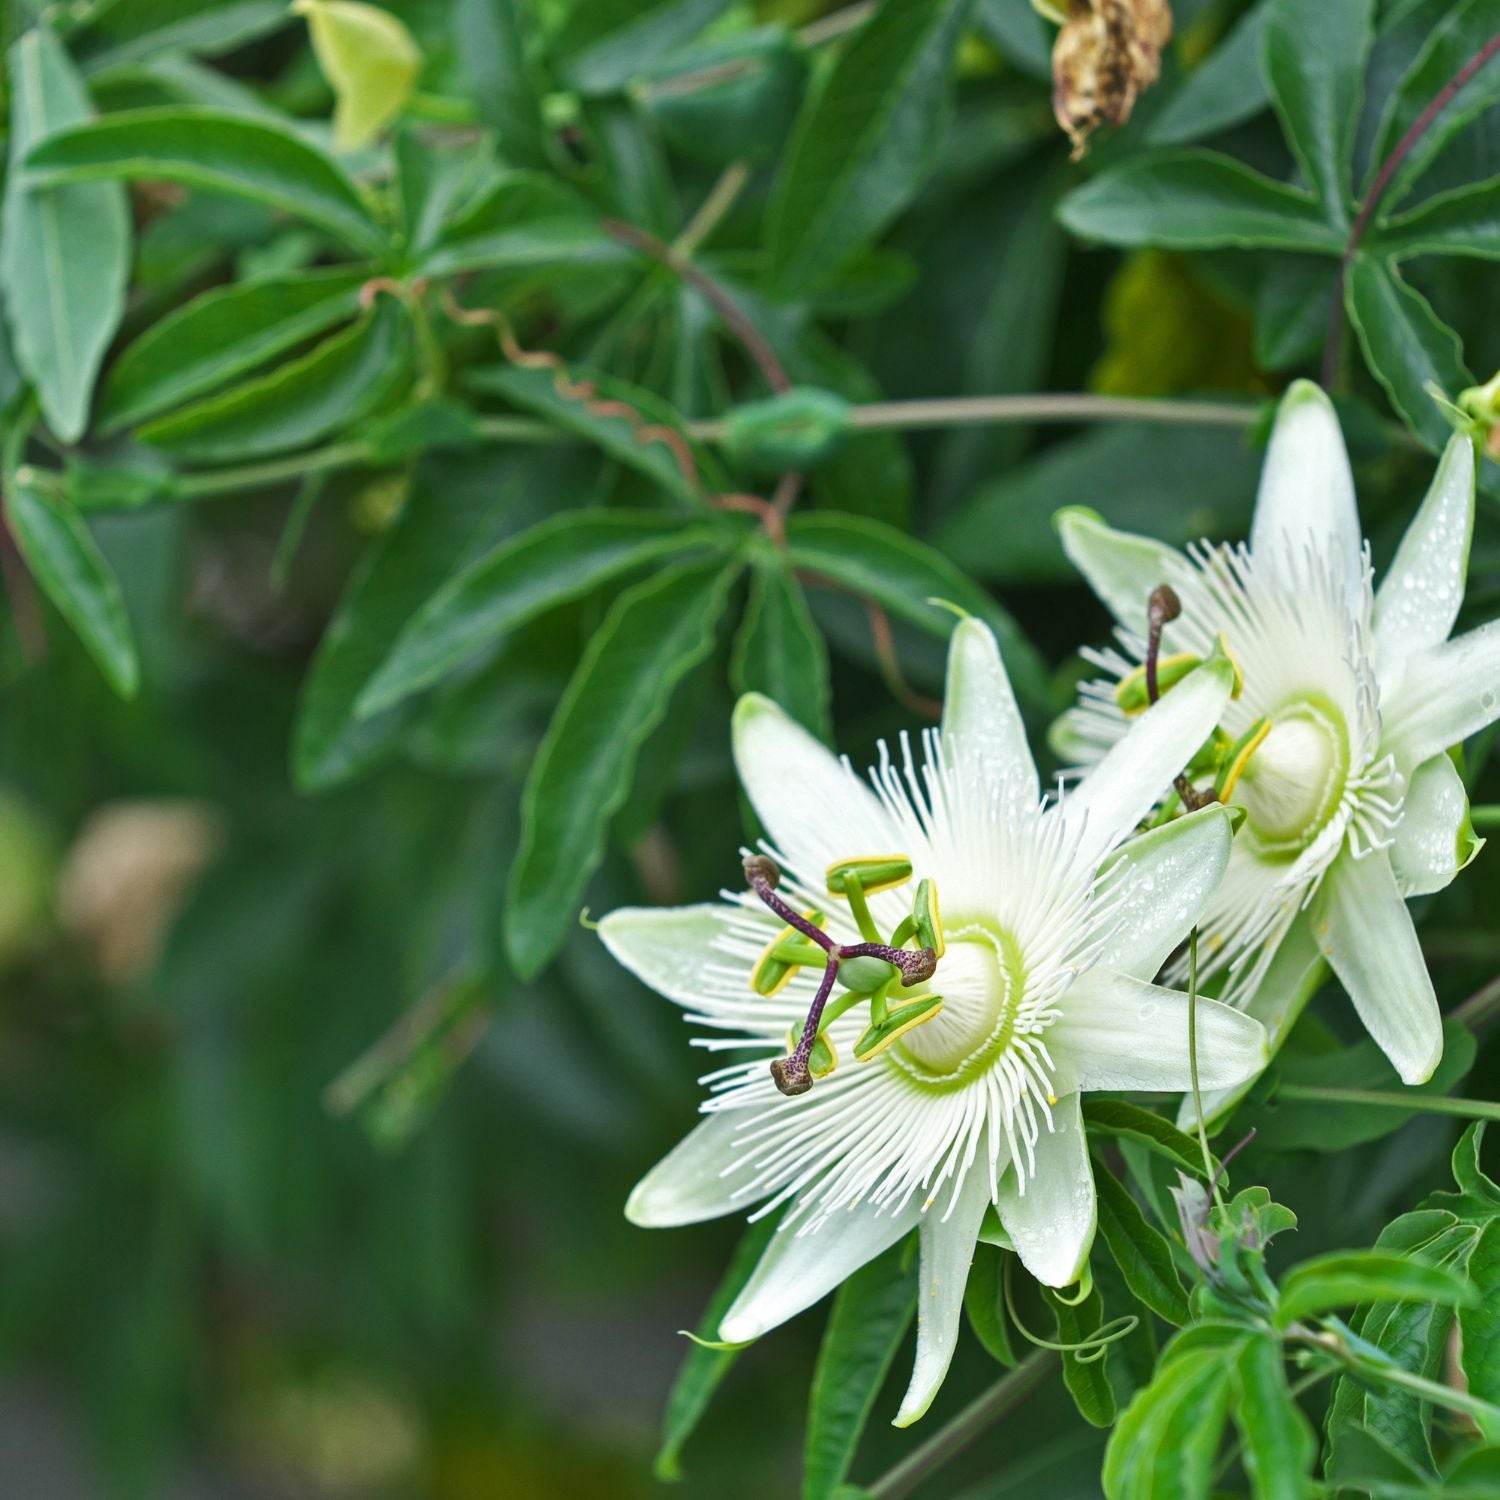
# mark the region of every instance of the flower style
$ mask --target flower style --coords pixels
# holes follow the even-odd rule
[[[1215,806],[1119,847],[1216,723],[1228,698],[1233,673],[1221,658],[1188,675],[1062,800],[1046,803],[993,635],[971,618],[953,633],[942,730],[924,733],[920,765],[906,736],[864,781],[768,700],[752,694],[738,704],[732,729],[737,770],[770,840],[745,862],[753,890],[695,907],[617,910],[600,923],[601,938],[619,961],[711,1032],[698,1045],[753,1054],[707,1076],[706,1119],[634,1189],[625,1211],[640,1226],[683,1225],[758,1206],[755,1217],[786,1210],[759,1264],[719,1325],[722,1340],[745,1343],[807,1308],[910,1230],[920,1229],[921,1298],[916,1368],[896,1423],[919,1419],[943,1380],[956,1342],[964,1286],[981,1224],[991,1204],[1030,1273],[1056,1287],[1081,1276],[1095,1231],[1095,1196],[1078,1095],[1100,1089],[1179,1091],[1190,1086],[1188,997],[1151,981],[1210,899],[1230,856],[1231,814]],[[1198,1004],[1198,1063],[1206,1086],[1231,1087],[1264,1067],[1267,1045],[1260,1025],[1223,1004]],[[832,1000],[831,975],[848,988]]]
[[[1087,766],[1126,735],[1146,649],[1148,595],[1165,582],[1182,608],[1161,630],[1161,680],[1221,642],[1242,670],[1243,683],[1205,760],[1218,765],[1218,795],[1245,809],[1225,879],[1203,918],[1204,978],[1220,975],[1219,996],[1262,1019],[1277,1047],[1318,985],[1326,958],[1370,1033],[1409,1085],[1428,1080],[1442,1055],[1441,1016],[1404,898],[1444,888],[1482,846],[1469,827],[1467,795],[1448,749],[1498,717],[1500,624],[1448,640],[1462,600],[1474,509],[1475,454],[1468,437],[1454,437],[1378,591],[1361,536],[1348,457],[1332,405],[1318,387],[1299,381],[1281,402],[1261,478],[1248,546],[1196,546],[1184,555],[1149,539],[1113,531],[1091,512],[1065,511],[1058,520],[1065,549],[1117,620],[1120,648],[1090,656],[1110,676],[1084,686],[1080,703],[1057,725],[1054,741],[1066,758]]]

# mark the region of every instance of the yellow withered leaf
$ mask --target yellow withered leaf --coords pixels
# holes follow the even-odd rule
[[[423,63],[423,55],[405,24],[391,13],[359,0],[293,0],[292,11],[307,18],[314,54],[335,95],[334,144],[339,151],[352,151],[371,142],[399,114],[412,92]]]

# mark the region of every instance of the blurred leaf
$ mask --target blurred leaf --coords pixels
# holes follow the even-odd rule
[[[124,350],[111,367],[100,393],[98,424],[103,432],[113,431],[204,394],[358,313],[359,289],[367,274],[363,269],[332,268],[243,282],[209,290],[156,322]]]
[[[92,79],[106,76],[130,65],[164,57],[177,58],[187,55],[219,56],[291,23],[291,14],[282,0],[232,0],[226,4],[206,4],[174,16],[170,5],[112,5],[91,17],[82,71]]]
[[[604,94],[616,92],[648,69],[664,53],[691,39],[718,17],[730,0],[573,0],[555,44],[566,82],[585,93]]]
[[[974,26],[998,49],[1005,59],[1031,78],[1051,84],[1051,30],[1031,5],[1017,5],[1011,0],[975,0]]]
[[[945,558],[922,543],[881,523],[858,517],[812,512],[792,514],[788,526],[790,556],[795,567],[816,573],[857,594],[877,600],[891,614],[944,639],[952,632],[952,612],[927,602],[931,598],[945,599],[983,620],[995,633],[1017,694],[1034,705],[1046,701],[1049,690],[1041,658],[1007,612]]]
[[[719,557],[667,569],[620,595],[591,640],[555,714],[531,770],[524,793],[521,843],[511,872],[505,918],[506,945],[518,974],[531,978],[551,961],[576,922],[579,897],[603,854],[607,825],[629,794],[639,748],[665,713],[673,688],[712,648],[717,624],[739,565]]]
[[[1310,9],[1296,0],[1269,0],[1264,37],[1265,73],[1279,119],[1306,182],[1321,201],[1328,217],[1340,225],[1346,223],[1353,133],[1359,106],[1365,63],[1373,38],[1374,0],[1326,0]]]
[[[653,1465],[656,1478],[668,1482],[681,1480],[681,1450],[701,1420],[713,1396],[741,1351],[737,1348],[717,1349],[705,1346],[716,1338],[719,1324],[749,1278],[776,1229],[778,1218],[771,1215],[750,1225],[740,1239],[725,1273],[709,1302],[695,1332],[698,1340],[689,1350],[668,1395],[662,1423],[662,1440]]]
[[[1317,203],[1308,195],[1264,176],[1225,155],[1201,150],[1173,149],[1130,160],[1107,170],[1063,198],[1058,211],[1063,226],[1081,237],[1119,246],[1151,246],[1180,249],[1209,249],[1229,246],[1258,247],[1340,254],[1344,244],[1343,231],[1326,222]]]
[[[716,534],[706,526],[687,524],[674,515],[648,512],[582,510],[561,515],[501,544],[447,580],[404,626],[391,652],[360,697],[356,710],[363,719],[391,708],[413,694],[426,689],[539,614],[571,600],[647,562],[705,546]]]
[[[226,463],[306,446],[365,417],[410,375],[406,312],[393,297],[379,297],[370,313],[305,354],[267,374],[139,427],[139,439],[190,461]]]
[[[1329,323],[1336,269],[1327,261],[1310,257],[1282,255],[1268,258],[1256,293],[1254,354],[1258,363],[1269,370],[1286,370],[1306,360],[1320,349]]]
[[[835,1500],[843,1486],[873,1405],[910,1323],[916,1302],[916,1279],[904,1263],[910,1246],[902,1241],[859,1269],[838,1289],[824,1334],[810,1390],[802,1492],[803,1500]]]
[[[133,698],[139,686],[140,670],[131,628],[118,582],[82,520],[64,499],[45,496],[37,487],[26,482],[24,467],[5,486],[4,517],[34,579],[81,639],[116,693]]]
[[[1473,1304],[1475,1292],[1459,1277],[1439,1267],[1373,1250],[1331,1253],[1305,1260],[1291,1269],[1282,1280],[1280,1301],[1276,1313],[1277,1326],[1284,1329],[1303,1319],[1354,1304],[1377,1301],[1435,1302],[1456,1306]]]
[[[1460,1361],[1469,1394],[1493,1404],[1500,1404],[1500,1203],[1496,1214],[1483,1227],[1467,1263],[1467,1274],[1477,1295],[1472,1304],[1459,1308]]]
[[[1271,102],[1261,61],[1270,9],[1269,0],[1258,0],[1238,21],[1201,64],[1188,74],[1150,124],[1147,137],[1154,145],[1179,145],[1194,142],[1255,117]]]
[[[1081,1353],[1070,1349],[1062,1354],[1063,1379],[1081,1416],[1093,1427],[1107,1428],[1114,1422],[1116,1411],[1115,1395],[1106,1370],[1107,1351],[1096,1348]],[[1091,1286],[1086,1297],[1077,1303],[1070,1303],[1048,1288],[1044,1290],[1045,1299],[1056,1315],[1058,1343],[1073,1345],[1086,1341],[1098,1332],[1103,1322],[1103,1302],[1097,1290]]]
[[[13,100],[9,161],[0,240],[0,283],[18,362],[32,382],[49,426],[65,443],[77,440],[86,429],[93,382],[123,313],[131,253],[129,215],[124,190],[112,185],[39,186],[23,164],[34,147],[91,114],[87,93],[66,52],[50,30],[30,31],[9,49],[9,73]]]
[[[1370,158],[1372,175],[1395,149],[1438,94],[1496,33],[1496,18],[1492,0],[1458,0],[1425,37],[1422,46],[1390,96]],[[1500,53],[1490,57],[1410,145],[1381,201],[1387,210],[1401,200],[1453,137],[1473,120],[1500,100]]]
[[[731,665],[731,681],[738,693],[759,692],[777,702],[795,719],[827,743],[831,740],[830,671],[826,644],[811,615],[801,586],[777,556],[764,552],[755,559],[749,602],[735,641]]]
[[[1318,1446],[1315,1434],[1288,1387],[1281,1345],[1272,1338],[1247,1339],[1235,1367],[1234,1421],[1243,1438],[1243,1461],[1251,1482],[1252,1494],[1262,1500],[1302,1496],[1308,1492]]]
[[[1500,260],[1500,176],[1492,178],[1431,196],[1409,212],[1377,226],[1364,243],[1368,254],[1384,254],[1396,259],[1428,254],[1468,256]]]
[[[1129,1137],[1171,1162],[1181,1170],[1202,1178],[1204,1166],[1200,1143],[1163,1117],[1125,1101],[1086,1095],[1083,1101],[1083,1117],[1090,1130]]]
[[[544,160],[543,135],[540,101],[543,92],[531,43],[536,30],[528,0],[456,0],[453,13],[456,51],[483,120],[497,131],[501,156],[513,165],[536,166]]]
[[[397,184],[407,255],[420,256],[429,251],[439,240],[450,219],[469,206],[493,173],[490,163],[491,150],[487,139],[455,143],[427,142],[409,127],[398,134],[393,146],[397,167]]]
[[[1454,1150],[1451,1162],[1454,1178],[1462,1194],[1471,1201],[1481,1203],[1500,1212],[1500,1187],[1483,1170],[1480,1160],[1480,1150],[1486,1127],[1485,1121],[1476,1121],[1467,1127]]]
[[[1211,1475],[1226,1422],[1233,1374],[1245,1340],[1224,1334],[1213,1342],[1195,1341],[1174,1356],[1170,1345],[1153,1382],[1138,1392],[1113,1429],[1106,1451],[1102,1480],[1107,1500],[1200,1500],[1211,1491]]]
[[[290,132],[268,122],[208,109],[162,108],[121,113],[59,133],[30,154],[27,164],[42,182],[84,182],[114,179],[166,180],[249,199],[290,214],[324,230],[360,254],[381,256],[389,251],[385,235],[372,218],[355,184],[333,160]]]
[[[1148,1222],[1130,1192],[1102,1165],[1095,1170],[1099,1230],[1131,1293],[1160,1317],[1177,1327],[1189,1322],[1188,1302],[1167,1239]]]
[[[1006,1252],[981,1242],[977,1247],[964,1292],[964,1308],[971,1328],[990,1356],[1007,1368],[1014,1368],[1019,1363],[1010,1334],[1003,1297],[1003,1280]]]
[[[794,129],[769,210],[770,279],[784,294],[801,294],[828,281],[852,255],[875,237],[914,195],[941,135],[955,45],[968,9],[968,0],[886,0],[839,53],[822,85],[813,91]]]
[[[1450,399],[1474,381],[1464,364],[1462,345],[1457,333],[1438,318],[1427,299],[1405,282],[1397,268],[1361,254],[1346,268],[1346,307],[1369,367],[1385,389],[1398,415],[1432,452],[1441,452],[1453,432],[1449,422],[1425,387],[1433,381]]]

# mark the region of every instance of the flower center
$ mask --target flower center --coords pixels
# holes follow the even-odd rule
[[[1339,806],[1349,769],[1349,740],[1340,715],[1327,704],[1304,700],[1275,715],[1269,731],[1250,759],[1237,784],[1233,800],[1246,809],[1248,833],[1262,852],[1295,854],[1312,842]]]

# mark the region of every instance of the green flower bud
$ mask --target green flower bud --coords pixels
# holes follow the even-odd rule
[[[850,426],[850,404],[831,392],[814,388],[796,388],[759,402],[743,405],[732,412],[726,422],[725,449],[736,463],[756,473],[776,473],[813,468],[828,456]]]

